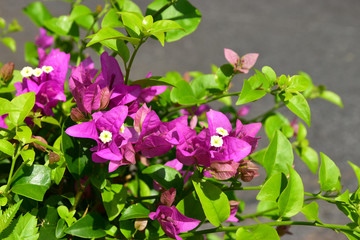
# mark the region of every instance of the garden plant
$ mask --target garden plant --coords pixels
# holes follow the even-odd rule
[[[16,66],[12,63],[1,63],[0,78],[0,239],[209,239],[259,239],[276,240],[298,225],[323,228],[345,235],[350,239],[360,239],[360,190],[353,192],[342,188],[339,168],[329,156],[313,149],[307,139],[311,118],[308,100],[322,98],[342,107],[340,96],[321,85],[316,85],[308,74],[300,72],[290,76],[277,73],[269,66],[256,66],[259,53],[236,52],[224,46],[223,65],[219,66],[212,65],[208,74],[196,71],[184,73],[170,71],[164,76],[153,76],[151,72],[139,79],[132,79],[137,53],[151,41],[157,41],[159,49],[171,42],[178,41],[195,31],[201,20],[201,9],[197,9],[187,0],[155,0],[142,10],[132,0],[104,0],[93,10],[80,0],[67,0],[72,8],[67,15],[54,16],[42,2],[32,1],[22,10],[39,29],[38,37],[25,44],[25,56],[28,66]],[[333,210],[348,216],[348,225],[329,224],[319,217],[319,203],[323,201],[333,205]],[[0,17],[0,41],[15,52],[16,44],[10,33],[22,30],[16,20],[11,22]],[[295,161],[303,161],[318,180],[319,192],[305,192],[302,178],[297,171]],[[251,119],[248,114],[254,101],[261,101],[264,96],[273,98],[273,108]],[[243,214],[246,205],[241,198],[247,191],[258,192],[253,201],[258,203],[256,211],[250,214]],[[349,161],[355,176],[360,184],[360,167]],[[266,175],[260,185],[250,185],[260,172]],[[303,215],[307,221],[292,221],[295,215]],[[232,85],[242,84],[241,92],[233,91]],[[286,108],[292,113],[287,116],[278,111]],[[249,219],[256,220],[249,224]]]

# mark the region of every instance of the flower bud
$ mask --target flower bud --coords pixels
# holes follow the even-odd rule
[[[13,62],[9,62],[2,66],[2,68],[0,70],[0,76],[5,83],[11,80],[13,75],[14,68],[14,64]]]
[[[249,182],[255,177],[259,176],[258,171],[257,173],[258,168],[256,165],[249,160],[244,160],[240,162],[240,167],[239,165],[238,171],[240,172],[241,176],[240,175],[241,180],[245,182]]]
[[[85,119],[85,115],[78,109],[80,108],[73,108],[72,107],[71,112],[70,118],[75,122],[81,121],[81,120]]]
[[[136,219],[134,223],[135,230],[136,228],[138,231],[142,231],[145,230],[146,226],[147,226],[148,220],[147,218],[138,218],[140,219]]]
[[[57,154],[51,151],[49,153],[49,163],[52,164],[56,162],[60,161],[60,156]]]
[[[44,152],[46,151],[46,147],[42,146],[43,145],[38,144],[35,142],[33,142],[32,145],[37,149]],[[43,137],[39,136],[32,136],[33,139],[36,139],[43,143],[47,145],[48,144],[46,140]]]
[[[163,192],[160,198],[160,202],[164,205],[168,206],[169,208],[172,205],[175,199],[176,193],[176,189],[172,188],[170,188],[170,189]]]
[[[277,226],[276,229],[277,232],[280,237],[286,234],[292,235],[292,234],[289,230],[291,226],[292,225],[284,225],[282,226]]]

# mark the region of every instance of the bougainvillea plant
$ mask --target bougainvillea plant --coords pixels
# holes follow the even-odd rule
[[[353,193],[341,189],[341,174],[334,161],[310,147],[306,135],[312,119],[307,100],[321,97],[342,107],[341,98],[324,87],[314,85],[310,77],[304,72],[291,76],[279,75],[269,66],[255,69],[259,53],[238,54],[233,50],[224,47],[223,66],[213,66],[211,73],[192,72],[182,75],[176,72],[169,72],[164,76],[154,76],[150,73],[141,79],[132,79],[130,74],[138,51],[149,41],[160,41],[159,47],[180,39],[193,32],[201,21],[201,12],[186,0],[154,0],[144,12],[132,0],[106,0],[93,11],[80,1],[70,0],[71,7],[69,15],[53,16],[42,2],[32,2],[22,10],[39,28],[39,34],[34,41],[25,44],[25,59],[30,65],[15,68],[13,63],[2,64],[0,72],[0,206],[0,239],[185,239],[277,239],[290,232],[289,226],[298,225],[326,228],[344,234],[350,239],[360,239],[360,189]],[[302,179],[294,165],[294,152],[305,163],[313,174],[318,175],[320,192],[316,193],[305,192]],[[319,201],[327,201],[350,219],[347,225],[328,224],[318,217]],[[274,107],[255,118],[247,118],[253,102],[267,95],[274,98]],[[258,191],[255,201],[259,204],[254,214],[243,214],[245,205],[239,192]],[[5,34],[22,28],[15,21],[6,28],[6,21],[0,17],[1,41],[14,51],[15,43]],[[241,92],[232,92],[232,79],[243,75]],[[251,185],[251,181],[261,173],[265,181],[259,185]],[[357,178],[360,183],[360,168],[349,161]],[[294,115],[286,116],[278,112],[279,108],[288,108]],[[308,221],[294,221],[290,219],[299,214],[304,215]],[[217,101],[224,106],[214,110],[211,103]],[[257,219],[253,224],[243,223],[248,219]],[[236,104],[231,102],[231,96],[237,96]],[[93,58],[98,58],[100,65],[96,67]],[[269,145],[261,144],[268,137]]]

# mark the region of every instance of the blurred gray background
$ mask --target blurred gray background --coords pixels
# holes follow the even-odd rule
[[[308,135],[311,146],[319,152],[323,152],[336,162],[342,174],[342,184],[344,188],[354,192],[358,186],[356,178],[347,161],[360,165],[360,132],[359,128],[360,122],[360,77],[358,72],[360,68],[360,2],[356,0],[271,0],[222,0],[190,0],[204,15],[197,31],[177,42],[165,44],[164,49],[157,41],[149,41],[140,50],[134,63],[131,75],[132,79],[142,78],[150,71],[155,75],[163,75],[168,71],[178,71],[182,73],[195,70],[210,73],[212,64],[220,66],[226,62],[223,53],[223,48],[230,48],[242,55],[252,52],[260,53],[255,68],[260,69],[266,65],[270,66],[279,74],[295,74],[299,71],[304,71],[311,76],[315,85],[321,84],[340,95],[344,104],[343,109],[321,99],[317,99],[310,102],[312,113],[312,125]],[[18,48],[16,55],[0,44],[0,62],[14,61],[18,70],[26,65],[24,58],[24,41],[33,41],[38,33],[37,28],[20,10],[32,1],[20,0],[0,0],[0,16],[9,21],[16,17],[25,30],[11,35],[17,40]],[[309,227],[295,226],[289,230],[294,233],[281,238],[290,240],[301,239],[346,239],[346,237],[331,230]],[[332,205],[322,204],[320,210],[320,218],[324,223],[342,224],[351,222],[344,217],[339,215],[339,211]],[[302,162],[296,159],[295,168],[303,178],[306,192],[318,192],[317,176],[313,176]],[[69,4],[63,2],[43,1],[54,17],[69,13]],[[257,102],[253,105],[251,115],[256,115],[272,107],[270,98]],[[255,212],[255,202],[250,200],[255,194],[243,196],[249,207],[247,213]],[[88,0],[84,2],[93,9],[104,1]],[[151,1],[135,0],[143,10]],[[240,90],[243,82],[234,80],[235,90]],[[262,177],[250,184],[261,183]],[[302,216],[294,218],[301,220]]]

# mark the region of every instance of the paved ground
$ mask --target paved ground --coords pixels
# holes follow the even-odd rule
[[[307,72],[312,77],[315,84],[322,84],[341,95],[345,107],[341,109],[323,100],[315,100],[310,103],[312,111],[312,125],[309,135],[310,144],[318,151],[326,154],[336,162],[342,172],[344,188],[350,188],[353,192],[357,187],[357,181],[346,161],[351,161],[359,165],[360,119],[360,78],[358,72],[360,64],[360,49],[359,45],[360,33],[360,2],[356,0],[286,0],[259,1],[244,0],[208,1],[194,0],[193,4],[197,6],[204,16],[197,32],[178,42],[168,44],[164,49],[156,42],[149,43],[152,47],[142,48],[134,65],[133,78],[141,78],[151,71],[156,75],[162,75],[167,71],[174,70],[182,72],[196,70],[210,73],[210,64],[220,65],[224,63],[223,48],[230,48],[242,54],[250,52],[257,52],[261,54],[255,67],[260,69],[265,65],[269,65],[279,74],[294,74],[299,70]],[[0,61],[13,60],[19,69],[24,65],[22,40],[32,40],[38,31],[19,10],[29,2],[25,0],[0,0],[0,15],[7,20],[16,17],[25,28],[23,32],[13,36],[20,42],[17,57],[0,45]],[[347,239],[341,235],[331,231],[305,227],[295,227],[291,230],[295,235],[283,237],[288,240],[303,239]],[[343,223],[348,221],[344,218],[339,216],[333,207],[325,205],[321,207],[321,219],[328,223]],[[316,177],[313,177],[302,163],[297,160],[295,168],[305,176],[305,190],[310,191],[317,191]],[[65,3],[47,1],[46,4],[55,16],[66,13],[68,9]],[[253,106],[255,114],[271,107],[267,101],[260,101]],[[138,0],[144,5],[152,1]],[[92,4],[99,1],[90,1]],[[254,206],[250,201],[248,204]]]

